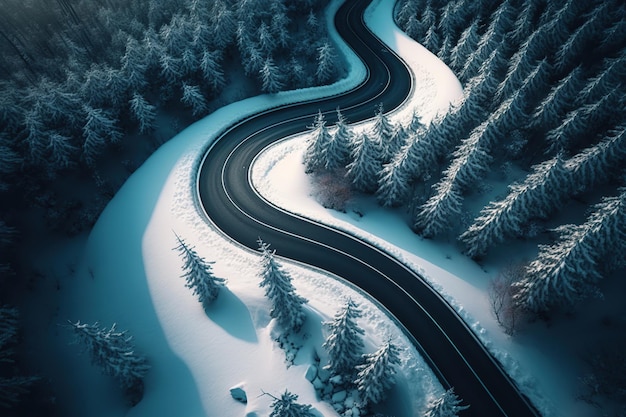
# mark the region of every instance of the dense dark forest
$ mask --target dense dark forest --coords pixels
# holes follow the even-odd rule
[[[26,290],[37,267],[17,260],[28,251],[27,240],[52,235],[72,235],[89,230],[108,201],[126,179],[159,145],[190,123],[224,105],[248,96],[329,83],[342,74],[340,62],[328,35],[322,12],[327,0],[101,0],[4,0],[0,6],[0,147],[0,367],[0,408],[13,406],[37,379],[23,376],[16,352],[19,325],[17,309],[1,306],[15,303],[19,294]]]
[[[0,67],[0,191],[3,195],[0,205],[0,241],[6,245],[19,239],[24,208],[39,207],[49,227],[66,233],[77,233],[89,227],[125,177],[142,162],[131,159],[141,141],[149,152],[165,140],[158,128],[163,126],[161,119],[174,120],[176,130],[216,108],[247,94],[278,91],[326,83],[338,75],[334,49],[327,36],[320,11],[325,2],[316,0],[263,2],[247,0],[187,1],[183,2],[147,0],[91,2],[87,1],[4,1],[0,18],[0,46],[3,57]],[[85,201],[82,195],[65,189],[72,178],[85,180],[100,191]],[[240,85],[242,80],[250,86],[246,91]],[[112,160],[117,164],[117,171],[111,172]],[[3,271],[7,269],[7,259],[2,259]]]

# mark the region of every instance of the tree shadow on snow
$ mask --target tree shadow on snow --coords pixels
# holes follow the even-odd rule
[[[213,322],[217,324],[230,334],[239,339],[253,343],[257,343],[257,337],[251,316],[245,304],[234,294],[225,287],[220,290],[218,298],[212,303],[204,308],[207,315]]]

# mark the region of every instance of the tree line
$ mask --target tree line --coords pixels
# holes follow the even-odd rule
[[[426,238],[456,236],[468,256],[478,259],[506,240],[533,238],[544,231],[558,236],[551,244],[541,246],[523,279],[517,283],[516,302],[526,310],[544,313],[571,305],[598,292],[600,277],[623,265],[620,254],[626,246],[624,197],[626,149],[625,91],[622,85],[626,75],[626,5],[618,1],[472,1],[404,0],[396,6],[396,19],[401,28],[440,57],[457,74],[465,89],[462,101],[426,126],[415,116],[409,123],[392,125],[380,107],[376,111],[372,129],[350,136],[341,118],[335,128],[327,127],[318,116],[312,127],[305,161],[308,172],[343,169],[354,190],[375,194],[382,206],[406,206],[413,230]],[[590,200],[590,214],[584,224],[563,226],[552,231],[546,230],[546,222],[554,222],[572,199]],[[478,213],[470,212],[467,200],[483,200],[488,181],[499,175],[510,183],[507,191],[486,204]]]

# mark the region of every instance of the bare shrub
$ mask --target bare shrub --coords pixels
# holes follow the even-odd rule
[[[352,193],[350,183],[345,174],[345,169],[338,169],[331,171],[322,170],[314,173],[313,177],[315,189],[315,197],[323,207],[340,211],[345,211],[347,203],[352,197]]]
[[[514,297],[516,291],[516,287],[511,285],[523,278],[525,271],[525,264],[512,264],[502,269],[498,275],[491,282],[488,288],[488,293],[490,305],[493,313],[498,323],[508,335],[515,335],[519,329],[520,325],[524,318],[524,313],[521,307],[515,302]]]

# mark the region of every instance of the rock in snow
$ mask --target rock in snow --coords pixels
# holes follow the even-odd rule
[[[318,370],[317,366],[313,365],[310,365],[307,369],[305,374],[305,378],[310,382],[312,382],[314,381],[318,374]]]
[[[237,386],[230,389],[230,393],[233,398],[238,401],[244,404],[248,403],[247,402],[247,396],[245,391],[242,387],[238,386]]]

